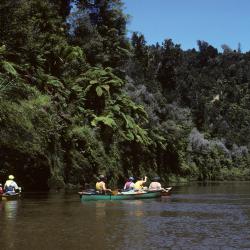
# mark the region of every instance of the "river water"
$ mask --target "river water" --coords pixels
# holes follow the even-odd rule
[[[7,250],[11,249],[20,250],[70,250],[89,249],[93,250],[120,249],[242,249],[250,249],[250,182],[229,182],[225,183],[210,183],[205,185],[197,183],[174,187],[172,196],[156,199],[125,201],[105,201],[81,203],[77,195],[68,195],[56,193],[44,194],[24,194],[22,199],[18,201],[0,201],[0,250]]]

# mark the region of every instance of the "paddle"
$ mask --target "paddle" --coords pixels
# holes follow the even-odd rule
[[[118,190],[115,190],[111,191],[112,195],[116,195],[120,192]]]
[[[109,196],[113,195],[113,191],[110,189],[106,189],[104,194],[109,195]]]
[[[166,192],[169,192],[172,188],[173,187],[169,187],[165,189],[165,188],[162,189]]]
[[[161,191],[163,195],[168,195],[172,189],[172,187],[167,187],[169,188],[164,189],[166,188],[162,188]]]

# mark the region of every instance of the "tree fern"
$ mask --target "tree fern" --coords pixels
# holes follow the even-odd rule
[[[2,61],[1,64],[2,67],[5,71],[6,72],[12,75],[13,76],[17,76],[18,74],[14,67],[14,64],[10,62],[6,61]]]
[[[91,125],[95,127],[95,125],[96,127],[98,123],[102,123],[114,129],[115,127],[116,129],[117,125],[115,121],[112,116],[112,114],[110,114],[106,116],[95,116],[95,118],[91,121]]]

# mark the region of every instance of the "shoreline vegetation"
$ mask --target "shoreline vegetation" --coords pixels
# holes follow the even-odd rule
[[[0,182],[4,182],[9,174],[14,174],[19,185],[26,190],[47,190],[51,188],[60,189],[78,186],[93,182],[101,173],[106,176],[110,187],[120,186],[128,176],[161,176],[162,182],[166,183],[196,180],[200,181],[227,180],[250,180],[250,70],[250,52],[242,53],[240,46],[234,50],[224,44],[221,52],[203,40],[197,41],[198,49],[184,50],[167,37],[161,44],[148,45],[143,35],[139,32],[134,32],[131,38],[127,37],[126,25],[129,19],[123,11],[123,4],[121,0],[88,1],[77,0],[73,2],[69,0],[26,0],[14,1],[2,0],[0,6]]]

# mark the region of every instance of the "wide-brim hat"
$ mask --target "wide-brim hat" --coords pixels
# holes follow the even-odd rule
[[[9,175],[8,178],[8,179],[13,180],[14,178],[14,176],[13,175]]]

